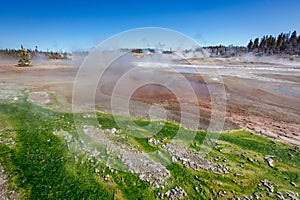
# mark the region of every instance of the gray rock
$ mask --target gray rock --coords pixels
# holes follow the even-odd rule
[[[174,156],[172,156],[171,159],[172,162],[177,162],[177,158]]]
[[[294,182],[290,182],[291,185],[295,187],[297,187],[297,186]]]
[[[291,191],[286,191],[287,196],[289,197],[293,200],[299,200],[297,193],[295,193]]]
[[[285,200],[286,199],[282,193],[281,192],[277,192],[276,195],[277,199],[281,200]]]
[[[162,195],[164,196],[171,200],[179,199],[183,199],[182,198],[187,196],[187,193],[182,189],[184,188],[178,187],[176,186],[175,188],[167,191]]]
[[[268,191],[272,193],[274,192],[274,184],[272,184],[269,180],[263,179],[265,180],[261,180],[261,182],[266,188],[267,186]]]
[[[266,155],[264,158],[265,160],[271,168],[274,168],[273,161],[274,156],[270,155]]]
[[[104,176],[104,180],[107,181],[109,180],[110,176],[109,174],[108,174]]]
[[[239,177],[243,176],[243,174],[237,173],[236,173],[233,175]]]
[[[253,195],[255,199],[260,199],[260,196],[258,194],[254,193]]]
[[[152,184],[152,188],[160,188],[160,186],[156,181]]]

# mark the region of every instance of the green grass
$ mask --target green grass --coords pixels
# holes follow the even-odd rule
[[[101,162],[91,162],[86,152],[82,151],[75,142],[67,146],[63,135],[54,134],[55,130],[62,130],[76,139],[78,137],[72,114],[55,111],[35,105],[26,101],[26,95],[20,94],[18,101],[0,100],[0,141],[6,141],[5,138],[12,138],[15,143],[11,144],[4,142],[0,142],[0,162],[9,176],[10,190],[17,190],[21,199],[113,199],[117,197],[127,199],[154,199],[157,192],[164,192],[177,186],[181,186],[187,193],[190,199],[200,199],[217,198],[217,192],[225,190],[227,194],[224,199],[236,196],[250,195],[262,193],[266,198],[266,190],[261,191],[258,186],[261,179],[267,179],[276,184],[275,192],[289,190],[300,193],[300,149],[245,131],[240,131],[225,132],[220,135],[218,148],[211,151],[206,159],[227,166],[231,169],[230,174],[220,175],[203,170],[196,171],[185,167],[179,162],[174,163],[167,166],[172,178],[166,180],[167,185],[164,190],[152,188],[148,183],[139,180],[138,175],[123,171],[111,172],[108,166]],[[169,122],[164,122],[163,128],[154,137],[169,143],[180,129],[184,132],[181,139],[185,140],[189,134],[195,134],[196,136],[190,149],[199,150],[207,133],[200,131],[196,132],[183,129],[177,125]],[[134,119],[133,122],[140,127],[123,130],[119,134],[128,136],[128,143],[145,152],[151,152],[161,149],[161,145],[155,146],[148,143],[147,138],[139,138],[132,134],[136,131],[149,132],[147,127],[149,121]],[[98,111],[97,118],[103,129],[119,128],[112,115]],[[264,160],[264,155],[275,155],[274,162],[275,168],[270,168]],[[118,118],[125,124],[132,119],[124,117]],[[153,129],[158,128],[162,125],[158,121],[153,123]],[[111,178],[107,181],[102,177],[108,173]],[[83,114],[78,114],[79,118],[84,122]],[[290,181],[296,183],[298,187],[291,186]],[[94,172],[95,168],[100,169],[99,173]],[[243,176],[234,176],[238,172]],[[247,158],[252,158],[253,162],[248,161]],[[244,152],[246,157],[241,156]],[[195,187],[199,188],[196,192]]]

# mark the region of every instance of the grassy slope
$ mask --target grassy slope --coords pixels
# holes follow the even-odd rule
[[[17,188],[19,192],[19,198],[38,199],[111,199],[115,198],[134,199],[154,199],[157,192],[162,192],[180,185],[188,194],[191,199],[201,199],[214,198],[219,191],[224,190],[228,193],[224,198],[232,197],[234,192],[236,196],[251,195],[258,193],[266,194],[266,189],[262,190],[258,186],[261,179],[267,179],[276,184],[275,192],[289,190],[300,193],[299,189],[290,184],[291,180],[300,186],[300,151],[292,147],[245,131],[238,131],[222,133],[219,139],[220,146],[209,153],[208,158],[214,162],[223,164],[231,169],[231,173],[224,175],[214,174],[203,170],[195,171],[185,167],[179,162],[171,164],[167,168],[171,171],[172,178],[167,180],[168,186],[164,190],[154,189],[148,184],[139,180],[137,175],[124,172],[111,173],[108,167],[101,163],[92,163],[87,160],[86,154],[77,150],[69,150],[63,138],[52,133],[56,129],[61,129],[77,137],[72,114],[56,112],[27,102],[26,97],[21,95],[17,101],[0,101],[0,136],[1,142],[6,138],[12,137],[16,144],[0,143],[0,161],[9,177],[11,190]],[[161,148],[149,144],[146,139],[129,136],[130,142],[145,152],[150,152]],[[155,137],[164,138],[169,141],[180,127],[167,121],[164,127]],[[97,117],[103,128],[110,128],[117,127],[111,115],[103,113],[97,113]],[[205,132],[198,132],[191,149],[199,150],[205,136]],[[274,155],[275,169],[270,168],[263,159],[265,155]],[[104,174],[111,174],[109,182],[103,179]],[[94,173],[95,167],[105,171],[98,173]],[[135,120],[139,124],[148,124],[143,120]],[[235,176],[234,173],[238,173],[243,176]],[[254,162],[246,160],[250,157]],[[288,152],[294,155],[288,157]],[[199,187],[198,192],[193,188]],[[246,157],[241,156],[244,152]],[[196,180],[195,176],[201,178]]]

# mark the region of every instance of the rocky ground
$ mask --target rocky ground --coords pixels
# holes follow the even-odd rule
[[[53,105],[57,100],[48,92],[36,89],[32,90],[20,91],[8,89],[1,89],[1,102],[3,107],[0,113],[1,120],[0,143],[2,148],[11,149],[11,153],[3,152],[0,158],[6,163],[14,160],[9,158],[22,150],[26,155],[30,152],[32,163],[27,163],[24,168],[24,162],[17,161],[15,165],[20,164],[20,168],[16,168],[14,172],[23,172],[29,167],[35,167],[38,163],[41,168],[35,169],[32,173],[41,175],[50,169],[54,172],[60,166],[71,169],[75,166],[79,167],[78,171],[71,174],[78,174],[82,171],[88,170],[84,177],[91,173],[97,183],[109,188],[122,188],[122,193],[129,189],[122,186],[127,183],[130,190],[134,189],[138,181],[141,181],[144,188],[141,190],[151,193],[148,198],[169,199],[196,199],[211,196],[217,199],[299,199],[299,178],[297,174],[299,170],[298,163],[299,152],[298,148],[286,145],[243,131],[222,133],[218,141],[212,140],[213,148],[208,156],[201,154],[204,132],[198,133],[190,148],[180,146],[178,142],[182,142],[185,138],[179,140],[169,139],[176,125],[170,123],[162,133],[145,138],[134,137],[132,133],[134,129],[123,130],[119,129],[107,113],[98,113],[99,123],[96,127],[91,121],[94,113],[81,113],[77,116],[79,120],[77,124],[82,130],[80,137],[74,131],[74,117],[68,113],[56,112],[48,108],[56,109]],[[11,194],[17,193],[8,186],[9,177],[14,173],[7,174],[1,167],[0,180],[2,184],[1,191],[5,198],[15,199]],[[24,128],[10,128],[9,123],[27,125],[26,131],[33,125],[37,126],[29,132],[23,132]],[[62,151],[67,155],[67,160],[60,156],[50,162],[46,161]],[[169,157],[172,162],[165,164],[159,158]],[[30,181],[33,174],[29,174],[24,181]],[[44,176],[37,180],[39,185],[43,179],[48,178]],[[51,190],[48,184],[52,187],[52,182],[46,182],[46,187]],[[135,177],[134,182],[130,185],[130,177]],[[39,145],[33,146],[40,136]],[[145,127],[139,127],[137,131],[142,132]],[[23,138],[13,139],[23,133]],[[50,168],[49,163],[58,163]],[[40,120],[36,125],[32,119]],[[42,154],[43,150],[49,150],[47,154]],[[54,151],[54,145],[61,146]],[[16,199],[23,199],[19,195]],[[159,125],[164,122],[155,122]],[[44,148],[38,149],[41,144]],[[128,117],[125,122],[129,124]],[[11,116],[10,121],[6,116]],[[145,121],[139,119],[139,123]],[[62,193],[59,189],[56,193]],[[50,191],[48,195],[54,195]],[[193,132],[186,130],[189,134]],[[147,153],[149,149],[154,150]],[[17,158],[22,159],[23,155]],[[54,117],[50,121],[49,117]],[[55,182],[55,186],[60,185]]]

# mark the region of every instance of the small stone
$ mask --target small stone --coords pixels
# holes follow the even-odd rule
[[[295,193],[291,191],[286,191],[287,197],[288,195],[291,199],[295,200],[298,200],[298,193]]]
[[[273,184],[268,180],[264,179],[266,180],[261,180],[262,184],[266,187],[267,187],[268,191],[271,193],[275,192],[274,191],[274,184]]]
[[[116,128],[112,128],[111,131],[112,134],[116,133],[117,129],[116,131]]]
[[[154,182],[152,186],[154,188],[160,188],[160,185],[156,182]]]
[[[110,177],[110,175],[108,174],[104,176],[104,180],[108,181]]]
[[[295,187],[297,187],[297,186],[294,182],[290,182],[291,185]]]
[[[260,199],[259,195],[255,193],[253,193],[253,195],[255,198],[256,199]]]
[[[239,173],[235,173],[234,176],[240,177],[243,176],[243,175]]]
[[[277,192],[276,195],[277,199],[281,200],[285,200],[285,198],[281,192]]]
[[[172,156],[171,159],[172,162],[177,162],[177,158],[174,156]]]
[[[267,162],[270,167],[273,168],[274,168],[273,161],[272,157],[273,158],[275,157],[271,155],[268,155],[263,158],[267,161]]]
[[[267,192],[267,196],[272,197],[274,197],[274,194],[271,192]]]

